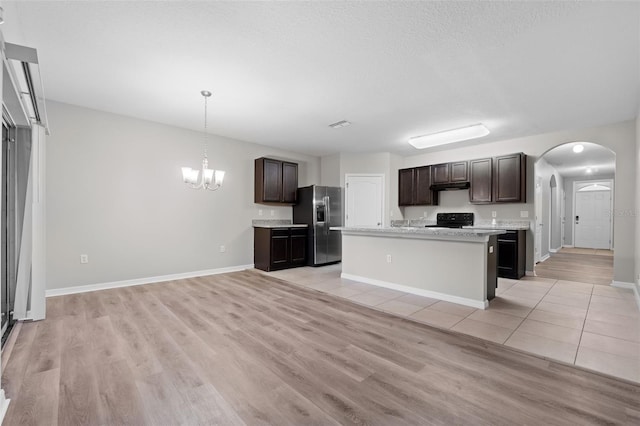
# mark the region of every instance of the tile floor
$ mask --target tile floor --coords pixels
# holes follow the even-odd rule
[[[479,310],[465,306],[370,285],[340,278],[341,268],[339,264],[319,268],[305,267],[273,272],[267,274],[293,283],[348,299],[354,302],[422,322],[430,325],[463,333],[552,359],[557,360],[640,383],[640,315],[632,290],[574,282],[527,276],[520,280],[499,279],[497,294],[487,310]]]

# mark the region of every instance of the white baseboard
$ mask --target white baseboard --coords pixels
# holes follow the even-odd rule
[[[557,253],[561,248],[562,247],[555,249],[550,248],[549,251],[551,253]]]
[[[613,287],[621,288],[626,289],[632,289],[635,287],[633,283],[627,282],[615,281],[614,279],[610,285]]]
[[[535,271],[527,270],[525,272],[525,276],[529,276],[534,277],[536,276]]]
[[[538,263],[541,263],[549,259],[550,257],[550,255],[548,254],[544,256],[543,256]]]
[[[2,424],[2,422],[5,416],[9,405],[10,401],[11,400],[6,398],[5,393],[3,389],[0,389],[0,424]]]
[[[568,248],[574,248],[574,245],[564,245],[561,247]]]
[[[341,273],[341,278],[347,279],[377,286],[391,289],[422,296],[441,300],[472,307],[478,309],[486,309],[489,305],[488,301],[479,301],[467,298],[450,295],[417,288],[389,282],[383,281],[345,273]]]
[[[612,281],[611,286],[614,287],[626,289],[632,289],[634,292],[635,300],[638,308],[640,311],[640,290],[637,285],[634,284],[629,282],[625,282],[615,281],[616,280]]]
[[[253,264],[242,265],[213,269],[174,274],[136,279],[111,282],[93,284],[87,285],[46,290],[46,297],[58,296],[116,288],[133,286],[163,282],[196,277],[212,275],[240,271],[254,268]]]

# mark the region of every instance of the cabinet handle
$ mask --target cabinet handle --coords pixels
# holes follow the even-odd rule
[[[329,236],[329,231],[331,220],[330,200],[329,196],[322,197],[325,204],[326,217],[325,220],[325,234]]]

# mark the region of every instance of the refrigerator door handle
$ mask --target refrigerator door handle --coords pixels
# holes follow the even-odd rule
[[[325,234],[329,236],[329,231],[331,220],[330,200],[330,196],[326,196],[322,198],[325,205],[326,212],[325,229]]]

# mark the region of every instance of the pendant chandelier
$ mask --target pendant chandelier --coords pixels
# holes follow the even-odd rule
[[[200,92],[204,99],[204,156],[202,162],[202,171],[188,167],[182,167],[182,173],[184,182],[192,189],[202,189],[214,191],[222,187],[225,172],[221,170],[208,169],[207,146],[207,99],[211,96],[211,92],[204,90]]]

